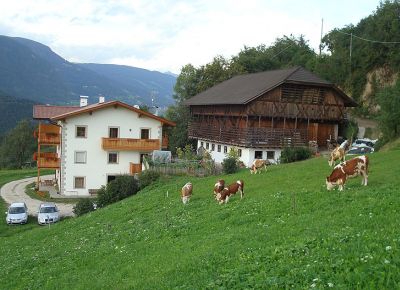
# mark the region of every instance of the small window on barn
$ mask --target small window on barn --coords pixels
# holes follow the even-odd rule
[[[217,145],[217,152],[221,152],[221,145]]]
[[[238,149],[238,156],[241,157],[242,155],[242,149]]]
[[[207,141],[206,146],[207,151],[209,148],[209,143]]]
[[[211,151],[215,151],[215,144],[212,144],[211,147]]]
[[[267,151],[267,159],[275,159],[275,151]]]
[[[228,151],[227,146],[224,146],[224,153],[227,153]]]
[[[257,159],[262,159],[263,157],[262,151],[255,151],[254,158]]]

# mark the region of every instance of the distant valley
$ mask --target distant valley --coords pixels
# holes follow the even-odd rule
[[[166,107],[174,102],[172,96],[176,78],[173,74],[154,71],[134,67],[108,64],[81,63],[71,63],[55,53],[46,45],[27,39],[15,37],[0,36],[0,96],[0,125],[0,135],[5,132],[14,121],[2,119],[6,118],[5,110],[14,112],[18,109],[12,107],[18,104],[19,108],[29,106],[33,104],[78,105],[80,95],[89,95],[89,103],[95,103],[100,95],[105,96],[106,100],[120,100],[130,104]],[[31,118],[31,109],[28,116],[21,112],[16,119]],[[4,127],[5,122],[9,125]],[[28,111],[24,108],[23,112]]]

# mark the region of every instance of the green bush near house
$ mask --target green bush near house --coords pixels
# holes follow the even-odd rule
[[[103,207],[107,205],[121,200],[129,196],[133,195],[137,193],[139,189],[139,185],[137,181],[134,176],[125,175],[119,176],[114,180],[110,182],[105,186],[102,187],[97,193],[98,196],[97,201],[99,207]]]
[[[142,189],[154,182],[160,178],[160,173],[157,172],[153,170],[146,170],[142,172],[141,172],[139,176],[139,185],[140,189]]]
[[[89,199],[82,199],[77,202],[77,204],[73,207],[73,211],[76,216],[80,216],[84,214],[88,213],[95,210],[94,203],[93,205],[93,200]]]
[[[306,147],[285,147],[282,152],[281,154],[280,161],[282,163],[289,163],[309,159],[312,155],[312,153],[310,149]]]

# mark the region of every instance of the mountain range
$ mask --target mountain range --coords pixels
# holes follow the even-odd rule
[[[133,67],[120,65],[84,63],[73,63],[66,60],[52,51],[49,47],[35,41],[17,37],[0,36],[0,90],[7,95],[30,100],[40,103],[59,104],[79,104],[79,95],[89,95],[89,104],[93,96],[93,102],[97,101],[99,94],[109,99],[117,99],[132,104],[144,104],[149,106],[153,105],[166,106],[173,103],[172,95],[176,77],[170,74]]]

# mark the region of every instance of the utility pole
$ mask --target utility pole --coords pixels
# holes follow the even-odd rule
[[[321,20],[321,34],[320,39],[319,52],[319,56],[321,56],[322,46],[323,29],[323,17]]]
[[[350,70],[350,76],[351,78],[352,68],[352,37],[353,39],[352,34],[351,32],[350,37],[350,50],[349,54]]]

